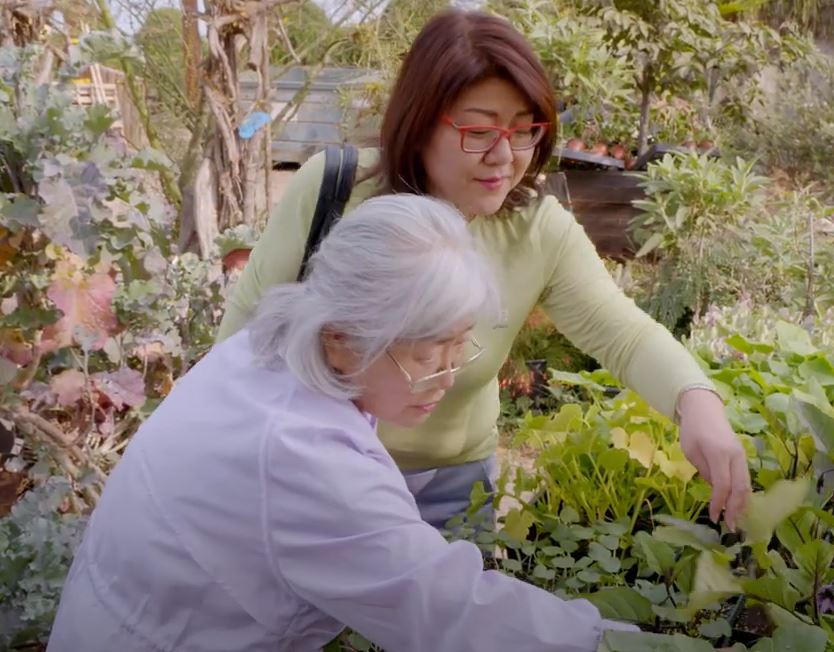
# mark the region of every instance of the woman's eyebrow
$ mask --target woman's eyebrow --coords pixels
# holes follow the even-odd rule
[[[488,117],[495,118],[499,117],[498,111],[495,111],[474,107],[463,109],[463,113],[476,113],[484,115]],[[515,116],[516,117],[526,116],[535,114],[533,110],[523,110],[516,113]]]

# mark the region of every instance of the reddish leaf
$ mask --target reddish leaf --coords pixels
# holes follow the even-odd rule
[[[79,401],[83,394],[86,382],[83,373],[74,369],[70,369],[62,372],[53,377],[50,382],[50,387],[55,394],[59,405],[66,407],[73,405]]]
[[[112,305],[117,285],[106,271],[97,271],[91,274],[82,272],[76,259],[59,261],[47,294],[64,316],[53,326],[44,330],[44,349],[48,351],[70,345],[81,337],[92,350],[102,350],[108,337],[118,331],[118,322]]]
[[[146,400],[143,374],[129,368],[122,368],[114,372],[100,372],[93,375],[92,379],[95,389],[109,400],[116,409],[121,409],[125,407],[140,407]]]
[[[24,341],[22,334],[18,329],[0,329],[0,355],[21,366],[25,366],[32,362],[34,358],[34,353],[30,344]]]

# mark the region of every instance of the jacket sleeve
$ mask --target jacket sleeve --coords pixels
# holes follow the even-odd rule
[[[226,302],[225,310],[216,339],[218,343],[226,339],[242,328],[254,314],[258,304],[265,290],[273,285],[295,281],[297,276],[315,210],[324,170],[324,153],[319,153],[310,158],[293,176],[269,220],[263,233],[252,251],[249,259]]]
[[[266,499],[266,541],[277,577],[302,599],[390,651],[405,652],[596,652],[604,624],[596,608],[585,600],[564,601],[547,592],[495,571],[484,571],[480,552],[474,544],[461,541],[449,543],[433,528],[421,520],[415,503],[393,461],[362,453],[344,434],[304,432],[281,440],[266,458],[264,495]]]
[[[625,384],[638,393],[654,408],[672,418],[679,393],[687,385],[695,383],[711,385],[694,358],[668,330],[645,314],[614,282],[581,225],[551,196],[542,201],[541,240],[545,261],[545,291],[543,307],[558,329],[579,348],[595,358]]]

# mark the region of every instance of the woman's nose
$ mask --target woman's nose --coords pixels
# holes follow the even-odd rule
[[[485,155],[485,159],[492,164],[502,164],[510,162],[513,160],[513,153],[508,137],[501,137]]]
[[[454,383],[455,379],[454,375],[451,371],[451,368],[447,368],[447,372],[438,378],[438,388],[445,390],[443,391],[450,389]]]

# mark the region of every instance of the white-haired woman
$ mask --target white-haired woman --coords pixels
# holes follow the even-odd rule
[[[483,351],[471,333],[476,320],[494,320],[500,307],[490,266],[474,249],[461,216],[447,204],[416,196],[387,196],[368,201],[336,225],[315,256],[305,283],[279,285],[266,296],[252,326],[214,348],[176,387],[135,436],[108,483],[67,578],[48,652],[306,652],[320,649],[347,624],[392,652],[595,652],[602,629],[630,627],[602,620],[596,608],[584,600],[565,602],[544,591],[494,571],[484,571],[480,551],[469,542],[449,543],[422,518],[400,471],[375,434],[376,418],[407,427],[423,422],[460,372],[480,361]]]

